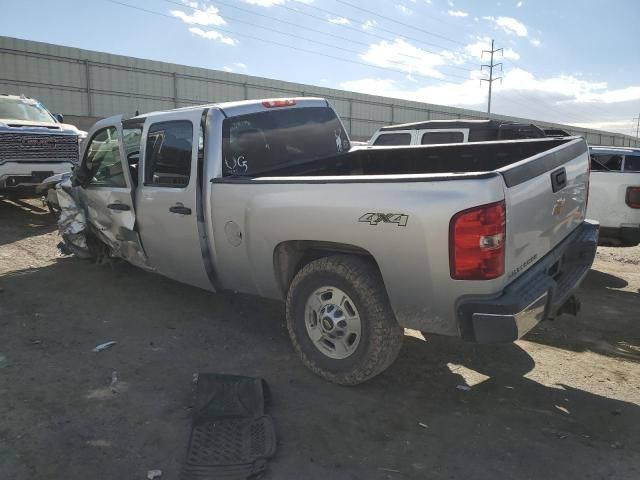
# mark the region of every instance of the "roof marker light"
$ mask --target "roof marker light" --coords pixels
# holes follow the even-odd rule
[[[296,105],[296,99],[271,99],[262,101],[262,105],[266,108],[274,108],[292,106]]]

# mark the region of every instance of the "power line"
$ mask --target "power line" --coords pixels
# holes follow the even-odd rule
[[[431,47],[442,48],[446,50],[450,48],[441,45],[430,43],[412,36],[392,30],[387,29],[377,25],[370,28],[388,33],[397,37],[415,42],[419,44],[426,45]],[[292,0],[295,2],[305,6],[307,8],[313,9],[330,15],[344,18],[351,22],[365,24],[362,20],[342,15],[330,10],[309,4],[302,0]],[[325,23],[328,19],[294,8],[290,7],[284,4],[276,4],[275,6],[292,12],[310,17]],[[363,30],[344,24],[335,24],[340,27],[351,30],[386,41],[390,41],[392,39],[378,35],[367,30]],[[451,68],[456,68],[468,71],[474,70],[454,65],[450,65]],[[422,49],[426,52],[436,55],[440,55],[440,53],[425,49]],[[455,41],[462,46],[466,44]],[[470,63],[468,60],[462,63]]]
[[[346,42],[358,44],[369,47],[368,43],[316,29],[307,26],[303,27],[299,24],[257,12],[222,1],[217,0],[216,3],[222,5],[248,13],[273,21],[314,32]],[[293,36],[293,35],[278,30],[231,17],[225,14],[225,18],[239,23],[260,28],[281,34]],[[160,0],[167,3],[190,9],[196,12],[206,13],[199,8],[188,5],[175,0]],[[334,48],[347,51],[351,53],[360,53],[314,40],[307,39],[303,37],[298,37],[310,41]],[[420,57],[400,52],[397,55],[415,60],[425,61]],[[444,64],[442,67],[459,69],[470,72],[474,70],[454,65],[450,65]],[[449,76],[456,76],[449,73]],[[425,50],[424,51],[428,53],[432,53]],[[456,78],[464,78],[459,76]]]
[[[450,81],[442,78],[434,77],[418,73],[406,72],[392,68],[361,62],[303,48],[248,34],[215,27],[216,31],[248,38],[262,42],[314,55],[322,56],[343,62],[388,71],[395,73],[409,73],[415,76],[443,83],[458,85],[462,85],[462,83]],[[116,0],[103,0],[108,2],[136,10],[150,14],[182,22],[179,18],[159,12],[140,7]],[[303,39],[310,42],[321,43],[307,38],[286,33],[278,32],[284,35],[292,36]],[[358,54],[358,52],[347,50],[348,52]],[[465,80],[469,80],[464,77],[457,77]],[[345,50],[339,47],[331,47],[340,49]]]
[[[336,0],[337,2],[367,13],[386,20],[423,33],[432,36],[460,45],[465,46],[466,44],[457,40],[444,36],[410,24],[405,22],[400,21],[384,15],[378,13],[368,9],[351,3],[343,0]],[[301,3],[300,0],[294,0]]]

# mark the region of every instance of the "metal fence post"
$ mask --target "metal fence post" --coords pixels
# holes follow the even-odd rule
[[[348,105],[348,117],[349,123],[348,121],[349,127],[349,136],[353,136],[353,101],[349,98]]]
[[[88,116],[91,117],[93,116],[93,110],[91,94],[91,80],[90,63],[88,59],[84,59],[85,69],[87,101],[87,106]]]
[[[174,108],[178,108],[178,90],[177,77],[177,73],[173,71],[172,75],[173,81],[173,98]]]

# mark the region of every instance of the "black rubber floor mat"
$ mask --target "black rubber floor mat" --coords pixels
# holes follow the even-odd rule
[[[271,417],[264,414],[266,384],[263,380],[248,377],[212,374],[200,374],[198,378],[194,408],[192,429],[186,461],[182,473],[182,480],[228,480],[257,478],[265,471],[268,459],[274,455],[276,446],[275,433]]]

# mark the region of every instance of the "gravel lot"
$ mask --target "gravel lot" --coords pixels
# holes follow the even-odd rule
[[[0,479],[144,479],[148,469],[162,469],[164,479],[177,479],[187,445],[193,372],[215,372],[262,376],[270,385],[279,445],[266,479],[640,479],[640,248],[600,248],[595,265],[580,292],[584,310],[578,318],[567,316],[542,324],[516,345],[481,347],[446,338],[426,338],[408,331],[404,349],[395,365],[373,381],[357,387],[340,387],[327,383],[306,370],[294,355],[285,329],[282,304],[241,296],[215,295],[142,271],[123,263],[100,265],[58,255],[56,226],[37,201],[0,201]],[[106,352],[92,353],[94,345],[110,340],[119,342]],[[114,370],[119,381],[111,386]]]

